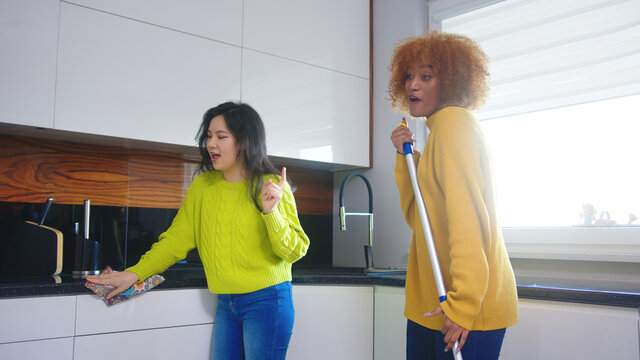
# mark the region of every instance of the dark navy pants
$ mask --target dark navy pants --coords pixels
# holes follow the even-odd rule
[[[453,360],[453,350],[444,353],[445,346],[444,337],[441,331],[429,329],[409,320],[408,319],[407,328],[406,360]],[[462,350],[462,355],[464,360],[498,360],[506,329],[499,329],[488,331],[470,331]]]

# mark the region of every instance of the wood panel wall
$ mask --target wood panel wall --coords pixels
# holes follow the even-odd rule
[[[138,150],[121,147],[113,147],[31,137],[0,134],[0,201],[41,203],[52,196],[55,203],[68,204],[82,204],[85,199],[90,199],[93,205],[163,208],[179,208],[198,163],[194,158],[175,153],[151,150]],[[326,170],[311,170],[287,165],[287,174],[297,189],[295,195],[299,213],[307,215],[332,215],[333,174]]]

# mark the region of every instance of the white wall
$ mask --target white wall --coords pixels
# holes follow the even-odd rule
[[[395,151],[390,140],[391,131],[401,122],[402,114],[393,112],[386,90],[389,77],[388,67],[393,47],[400,41],[407,37],[427,33],[427,0],[373,0],[373,168],[360,171],[370,180],[373,191],[374,219],[374,263],[376,267],[385,267],[406,268],[411,233],[401,213],[398,193],[393,174],[395,159]],[[355,216],[347,217],[347,230],[343,232],[339,230],[339,220],[336,215],[333,230],[333,266],[361,267],[365,266],[363,246],[368,243],[368,227],[366,217]],[[345,189],[345,205],[347,212],[365,212],[368,208],[366,187],[360,178],[353,177]],[[338,214],[338,200],[341,181],[352,171],[335,172],[334,179],[334,214]],[[409,120],[409,127],[415,132],[424,133],[424,122]],[[417,148],[424,147],[424,136],[418,136]]]

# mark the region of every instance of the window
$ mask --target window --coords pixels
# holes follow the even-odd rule
[[[580,1],[528,0],[477,1],[467,2],[455,1],[447,8],[442,1],[434,1],[429,8],[431,16],[443,31],[464,34],[476,40],[491,58],[491,96],[486,106],[476,113],[482,124],[492,149],[498,192],[499,216],[511,254],[520,252],[523,257],[603,259],[610,255],[609,260],[640,262],[640,147],[638,139],[640,132],[640,0],[584,0]]]

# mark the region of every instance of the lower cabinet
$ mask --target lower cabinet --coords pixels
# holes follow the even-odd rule
[[[374,338],[374,359],[386,360],[387,359],[405,359],[406,347],[406,327],[407,321],[404,315],[405,295],[405,291],[404,287],[379,286],[374,286],[375,295],[374,302],[374,325],[375,329]]]
[[[293,334],[291,339],[287,356],[287,360],[309,360],[320,359],[344,360],[373,359],[373,286],[348,286],[294,285],[293,290],[294,305],[296,313]]]
[[[519,299],[519,323],[507,329],[501,353],[501,359],[535,360],[542,359],[583,359],[588,360],[617,359],[640,360],[640,316],[637,308],[630,308],[539,300]],[[404,288],[398,287],[375,286],[375,323],[374,348],[376,360],[397,359],[405,359],[406,333],[406,319],[403,314],[404,306]]]
[[[579,359],[588,360],[617,359],[636,360],[640,359],[639,328],[639,316],[637,308],[628,308],[537,300],[519,299],[519,322],[507,330],[501,353],[501,359],[535,360],[540,359]]]
[[[145,330],[83,336],[76,336],[74,346],[74,360],[103,360],[126,359],[152,359],[157,360],[168,359],[211,360],[211,338],[214,324],[205,324]]]
[[[62,338],[43,340],[19,342],[15,343],[0,344],[0,359],[15,360],[31,360],[36,359],[59,360],[69,360],[73,359],[73,337]]]
[[[214,316],[217,298],[206,289],[178,289],[174,290],[156,290],[135,299],[108,307],[94,295],[60,296],[6,299],[0,300],[0,359],[22,360],[41,359],[66,360],[161,359],[210,359]],[[404,288],[387,286],[356,286],[293,285],[293,293],[296,316],[287,359],[380,360],[405,358],[406,320],[404,316]],[[520,318],[518,323],[507,330],[500,359],[536,360],[541,359],[619,359],[640,360],[640,318],[637,308],[628,308],[537,300],[519,299]]]
[[[217,298],[206,289],[178,289],[176,290],[155,290],[131,300],[109,306],[94,295],[81,295],[77,296],[76,320],[75,335],[87,335],[182,326],[190,325],[213,324]]]
[[[0,299],[0,359],[21,360],[43,359],[62,360],[73,360],[73,345],[75,310],[76,301],[75,296],[48,296],[44,297]]]
[[[76,328],[74,344],[74,360],[111,360],[119,358],[134,359],[179,359],[207,360],[211,359],[211,339],[213,332],[213,323],[217,298],[206,289],[187,289],[183,290],[156,290],[134,299],[108,307],[94,295],[77,295]]]

